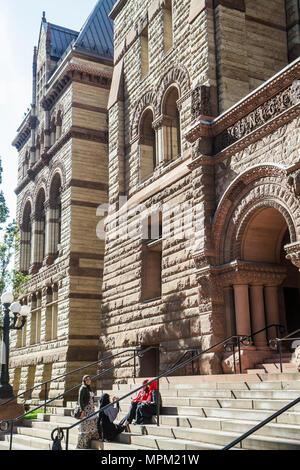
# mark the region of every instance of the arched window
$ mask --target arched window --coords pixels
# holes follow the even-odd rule
[[[35,219],[35,262],[39,264],[42,263],[45,256],[45,232],[46,228],[45,205],[45,193],[43,189],[41,189],[38,194],[36,202]]]
[[[140,173],[141,181],[143,181],[150,176],[153,172],[156,165],[156,141],[155,132],[152,126],[154,118],[153,117],[153,113],[151,109],[147,109],[144,113],[141,119],[139,134],[140,134]]]
[[[176,86],[172,86],[167,92],[164,99],[163,107],[164,149],[164,160],[169,161],[175,159],[180,155],[181,151],[181,139],[180,120],[180,116],[179,111],[177,106],[177,102],[179,98],[178,90]]]
[[[62,225],[61,221],[62,217],[61,189],[62,187],[60,174],[56,173],[51,183],[50,190],[50,211],[49,222],[48,249],[48,254],[53,255],[58,255],[60,245],[61,241],[61,233]]]
[[[20,226],[20,270],[24,273],[28,273],[31,262],[31,247],[32,233],[31,214],[32,210],[30,201],[28,201],[25,206],[21,225]]]

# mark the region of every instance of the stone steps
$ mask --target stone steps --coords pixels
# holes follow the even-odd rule
[[[282,374],[266,374],[243,374],[238,376],[225,376],[219,382],[218,377],[208,376],[186,377],[169,377],[161,381],[160,392],[162,399],[160,426],[154,425],[138,426],[130,425],[129,432],[124,432],[117,437],[115,442],[107,442],[93,441],[92,448],[96,450],[197,450],[219,450],[236,438],[289,403],[300,396],[300,373]],[[300,450],[300,403],[297,406],[277,418],[258,432],[246,439],[238,449],[276,450]],[[16,426],[13,442],[13,449],[20,450],[23,446],[25,450],[41,449],[46,450],[52,448],[51,431],[58,426],[64,427],[77,422],[71,415],[76,402],[68,402],[66,407],[52,408],[53,413],[39,414],[37,420],[25,421],[22,426]],[[143,379],[133,379],[127,384],[115,384],[112,390],[97,390],[98,399],[102,392],[119,397],[136,389]],[[117,423],[127,412],[131,401],[129,396],[121,402],[121,410],[116,421]],[[76,448],[78,428],[74,427],[70,432],[69,439],[70,449]],[[5,436],[5,441],[0,441],[0,450],[8,448],[8,436]],[[64,449],[64,440],[61,445]]]

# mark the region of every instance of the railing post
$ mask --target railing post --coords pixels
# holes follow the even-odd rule
[[[156,414],[157,426],[161,425],[160,424],[160,391],[159,378],[157,381],[157,405]]]
[[[234,372],[235,375],[236,373],[236,361],[235,350],[235,346],[236,346],[235,342],[237,339],[236,337],[235,340],[233,343],[232,347],[233,355]]]
[[[12,450],[13,433],[13,427],[14,423],[12,419],[11,423],[10,432],[10,441],[9,450]]]
[[[133,377],[136,378],[136,350],[134,350],[134,372]]]
[[[280,370],[281,374],[283,372],[282,361],[282,353],[281,342],[279,339],[279,347],[280,363]]]
[[[242,370],[241,357],[241,352],[240,341],[240,337],[238,337],[238,346],[239,362],[239,373],[242,374]]]
[[[69,430],[67,427],[66,432],[66,446],[65,450],[68,451],[69,439]]]
[[[47,405],[47,400],[48,390],[47,383],[45,383],[44,399],[44,412],[46,415]]]

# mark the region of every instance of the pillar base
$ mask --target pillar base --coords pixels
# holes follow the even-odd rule
[[[12,401],[6,404],[7,405],[0,406],[0,421],[6,420],[9,419],[14,419],[18,417],[23,415],[25,411],[24,410],[24,406],[18,403],[16,399]],[[5,402],[7,401],[7,399],[4,399],[0,400],[0,405]]]

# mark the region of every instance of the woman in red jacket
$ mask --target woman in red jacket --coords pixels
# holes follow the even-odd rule
[[[149,386],[147,385],[148,379],[147,379],[143,381],[143,383],[144,387],[140,390],[135,398],[131,400],[131,405],[128,414],[121,420],[119,424],[122,425],[126,426],[132,422],[136,415],[136,410],[139,403],[146,401],[149,399]]]

